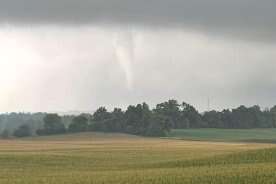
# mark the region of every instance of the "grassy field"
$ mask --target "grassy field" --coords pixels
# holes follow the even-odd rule
[[[276,143],[276,129],[181,129],[177,130],[172,130],[169,136],[170,137],[174,138],[178,138],[188,140],[192,140],[223,141],[233,141],[254,142],[259,142]]]
[[[276,147],[272,144],[244,143],[234,143],[189,141],[169,139],[162,139],[144,138],[119,134],[105,134],[87,133],[62,136],[58,136],[16,140],[0,140],[0,184],[151,184],[220,183],[229,184],[235,183],[250,184],[255,183],[259,184],[270,183],[275,183],[276,179]]]

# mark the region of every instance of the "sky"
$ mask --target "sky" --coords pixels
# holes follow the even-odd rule
[[[0,112],[83,111],[93,111],[100,106],[105,106],[110,109],[116,106],[124,108],[128,105],[146,102],[152,106],[169,99],[175,99],[193,104],[200,112],[208,110],[208,99],[210,99],[210,108],[218,110],[226,108],[234,108],[242,104],[248,106],[257,104],[264,108],[276,105],[276,77],[274,77],[276,69],[276,21],[275,0],[151,0],[39,0],[0,0]]]

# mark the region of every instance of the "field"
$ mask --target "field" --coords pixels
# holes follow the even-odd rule
[[[276,179],[276,147],[272,144],[244,143],[231,143],[199,141],[188,141],[171,139],[144,138],[120,134],[110,134],[87,133],[83,134],[78,134],[62,136],[42,137],[38,138],[15,140],[0,140],[0,184],[152,184],[219,183],[229,184],[235,183],[250,184],[255,183],[259,184],[270,183],[275,183]]]
[[[211,141],[209,140],[216,141],[225,141],[252,142],[259,142],[276,143],[276,129],[180,129],[176,130],[172,130],[169,136],[169,137],[174,138],[178,138],[188,140],[204,140]]]

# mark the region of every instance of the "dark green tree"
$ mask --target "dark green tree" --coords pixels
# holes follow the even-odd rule
[[[152,116],[152,120],[149,125],[148,127],[145,135],[147,136],[158,137],[162,137],[167,136],[170,130],[170,119],[166,116],[164,116],[159,114],[155,114],[153,115]]]
[[[109,129],[105,126],[110,123],[111,113],[107,111],[108,110],[104,107],[99,107],[94,113],[92,117],[91,121],[89,125],[89,129],[90,131],[94,131],[109,132]]]
[[[13,135],[16,137],[28,137],[32,135],[30,126],[28,125],[22,125],[17,129],[15,130]]]
[[[37,134],[40,135],[47,135],[62,134],[66,132],[66,129],[63,123],[62,122],[62,118],[57,114],[48,114],[43,118],[44,124],[44,128],[37,131]]]
[[[160,115],[168,117],[171,125],[171,128],[181,128],[181,118],[182,120],[180,106],[176,100],[169,100],[169,101],[158,104],[154,110],[154,112]]]
[[[0,135],[2,139],[8,139],[11,135],[10,136],[10,131],[6,129],[2,131],[1,135]]]
[[[270,109],[270,113],[272,118],[273,126],[275,129],[276,127],[276,105]]]
[[[81,115],[74,117],[71,124],[69,125],[68,130],[70,132],[84,132],[88,130],[88,120],[85,116]]]
[[[99,107],[101,108],[97,109],[93,115],[93,121],[99,121],[97,122],[105,120],[110,118],[111,115],[110,114],[105,107]]]
[[[182,120],[179,124],[178,128],[183,128],[187,126],[187,120],[189,123],[189,128],[203,128],[207,126],[203,120],[202,122],[202,117],[200,113],[196,110],[196,108],[191,105],[184,102],[183,102],[181,106],[182,109],[181,114],[181,120]],[[186,123],[185,121],[186,119]]]
[[[105,126],[109,131],[114,132],[124,132],[125,124],[124,112],[119,108],[115,108],[111,114],[111,118],[109,119],[105,122]]]
[[[148,128],[151,122],[151,116],[152,112],[149,108],[149,106],[145,103],[141,104],[137,104],[136,106],[129,106],[125,114],[126,126],[126,132],[129,133],[138,135],[142,135],[146,134]]]
[[[218,112],[213,110],[214,111],[205,112],[202,119],[203,119],[203,121],[207,123],[206,127],[211,128],[223,128],[224,126],[224,122],[222,120],[222,113]]]

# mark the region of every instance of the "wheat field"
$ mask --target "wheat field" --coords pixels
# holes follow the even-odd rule
[[[86,134],[75,134],[71,135],[9,140],[0,140],[0,184],[168,184],[203,183],[275,183],[276,179],[276,147],[272,144],[207,142],[176,140],[152,138],[145,138],[120,134],[85,133]]]

